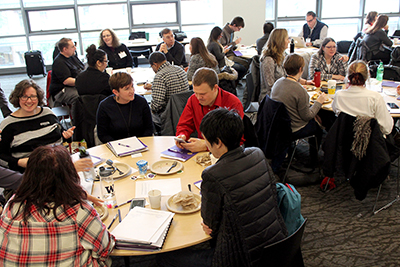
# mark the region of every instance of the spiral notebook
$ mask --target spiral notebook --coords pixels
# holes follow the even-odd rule
[[[161,157],[178,160],[184,162],[191,158],[198,153],[194,152],[191,152],[185,149],[178,148],[175,144],[174,146],[169,148],[161,153]]]
[[[113,153],[115,156],[120,157],[142,152],[148,150],[147,146],[136,137],[131,137],[123,139],[122,139],[115,141],[108,142],[106,145]]]

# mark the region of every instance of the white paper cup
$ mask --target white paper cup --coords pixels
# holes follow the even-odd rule
[[[126,70],[128,74],[131,74],[132,72],[132,68],[131,67],[127,67]]]
[[[161,205],[161,192],[162,191],[155,189],[148,191],[148,194],[150,205],[152,209],[160,209]]]
[[[328,94],[330,95],[334,95],[336,90],[336,80],[328,80]]]
[[[109,67],[107,69],[106,67],[106,71],[111,77],[113,69],[114,68]]]

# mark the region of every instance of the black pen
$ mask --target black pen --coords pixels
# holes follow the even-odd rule
[[[119,208],[118,211],[119,223],[121,223],[121,213]]]
[[[191,193],[191,184],[188,184],[188,188]]]
[[[117,213],[112,220],[107,229],[110,229],[112,225],[115,221],[118,215],[118,213]]]
[[[133,201],[131,200],[133,199],[129,200],[120,204],[114,206],[114,208],[117,208],[121,206],[129,203]]]

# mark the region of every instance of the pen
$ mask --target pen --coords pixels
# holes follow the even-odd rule
[[[121,223],[121,213],[119,208],[118,211],[119,223]]]
[[[129,148],[131,146],[120,143],[116,143],[121,146],[128,147]]]
[[[191,193],[191,184],[188,184],[188,188]]]
[[[112,220],[110,224],[107,229],[110,229],[112,225],[115,221],[118,215],[118,213],[117,213]]]
[[[121,206],[129,203],[133,201],[131,200],[133,199],[129,200],[120,204],[114,206],[114,208],[117,208]]]
[[[174,149],[169,148],[169,149],[167,150],[172,152],[184,154],[184,152]]]

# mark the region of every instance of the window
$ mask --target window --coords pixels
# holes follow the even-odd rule
[[[207,42],[211,31],[214,26],[215,25],[205,25],[203,26],[183,26],[182,29],[187,35],[189,40],[194,37],[200,37],[204,42],[207,47]]]
[[[0,4],[0,9],[11,8],[16,8],[20,7],[20,1],[18,0],[8,0],[6,1],[1,1]]]
[[[23,3],[25,7],[34,7],[53,6],[68,5],[72,5],[74,4],[74,0],[60,0],[56,1],[52,0],[23,0]],[[4,1],[8,1],[10,0],[6,0]]]
[[[25,37],[18,37],[16,38],[2,38],[0,42],[0,68],[19,67],[25,67],[24,52],[28,51]]]
[[[316,1],[314,0],[304,0],[300,1],[296,0],[279,0],[278,3],[278,17],[292,17],[305,16],[308,11],[314,11],[315,13],[316,5]]]
[[[305,24],[305,20],[303,21],[278,21],[277,26],[277,28],[283,28],[287,29],[289,37],[290,36],[298,36],[301,31],[304,24]]]
[[[0,11],[0,36],[4,36],[15,35],[24,34],[25,30],[24,31],[23,22],[21,16],[21,11],[17,10],[13,10],[9,11]]]
[[[349,17],[360,16],[361,11],[360,10],[360,0],[351,0],[353,1],[345,0],[336,0],[334,1],[324,1],[322,7],[322,16],[325,17],[331,18],[340,17]]]
[[[328,31],[328,37],[332,37],[336,41],[347,40],[352,41],[354,37],[359,31],[358,32],[359,19],[331,19],[333,20],[325,19],[327,20],[322,20],[329,26]],[[342,30],[345,29],[347,30]]]
[[[30,28],[30,32],[48,31],[53,30],[61,30],[76,29],[75,20],[75,16],[74,11],[71,7],[70,9],[45,10],[33,11],[29,11],[27,12],[29,20]]]
[[[386,0],[382,1],[372,0],[366,0],[365,11],[366,14],[371,11],[376,11],[380,13],[384,13],[399,12],[400,10],[400,5],[399,0]]]
[[[266,0],[266,11],[265,15],[266,13],[265,19],[268,20],[274,20],[275,18],[275,0]]]
[[[182,20],[182,24],[192,24],[201,23],[214,22],[219,15],[222,10],[216,6],[214,1],[210,0],[182,0],[181,5],[182,13],[181,11]]]
[[[172,23],[177,24],[177,8],[176,3],[166,3],[164,4],[152,4],[132,5],[132,16],[134,25],[149,24],[170,24]]]
[[[82,6],[78,7],[81,30],[88,30],[108,28],[114,28],[112,29],[121,28],[128,28],[128,19],[127,4],[112,4],[110,5],[100,5]],[[113,17],[109,15],[114,14]]]

